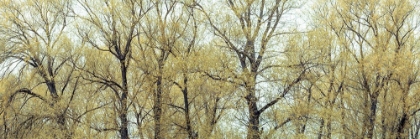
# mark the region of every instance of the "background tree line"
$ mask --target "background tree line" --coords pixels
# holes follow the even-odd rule
[[[0,94],[1,98],[0,113],[0,134],[2,138],[188,138],[246,138],[250,139],[269,138],[419,138],[420,122],[419,85],[420,11],[416,8],[420,4],[415,0],[319,0],[310,2],[299,0],[227,0],[213,1],[179,0],[162,1],[158,0],[37,0],[2,0],[0,4]]]

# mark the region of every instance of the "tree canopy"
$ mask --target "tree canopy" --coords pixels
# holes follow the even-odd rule
[[[193,0],[46,0],[2,0],[0,4],[0,132],[1,138],[137,138],[144,139],[187,138],[191,139],[206,138],[245,138],[250,139],[273,138],[419,138],[420,122],[420,78],[420,18],[419,2],[415,0],[325,0],[306,1],[300,0],[221,0],[217,1]]]

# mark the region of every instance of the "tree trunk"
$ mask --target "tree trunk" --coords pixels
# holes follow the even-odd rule
[[[163,60],[159,60],[158,62],[159,74],[157,78],[156,85],[157,88],[154,100],[154,105],[153,109],[154,115],[155,129],[154,133],[155,137],[155,139],[163,139],[161,132],[162,130],[161,124],[162,108],[162,94],[163,86],[162,82],[163,66]]]
[[[191,124],[191,120],[189,115],[190,115],[188,96],[188,86],[187,88],[188,79],[186,75],[184,73],[184,81],[183,79],[184,86],[183,91],[182,89],[184,104],[184,116],[186,124],[186,129],[188,133],[189,139],[196,139],[197,137],[197,135],[192,128]]]
[[[259,124],[259,120],[260,114],[258,110],[256,102],[256,97],[252,94],[254,94],[252,89],[252,93],[248,94],[247,98],[246,96],[248,106],[249,114],[249,120],[247,129],[248,131],[247,135],[247,139],[260,139]]]
[[[403,139],[408,138],[408,132],[409,131],[405,130],[405,126],[408,125],[408,121],[409,122],[407,114],[404,112],[403,116],[402,116],[398,125],[398,134],[397,139]]]
[[[373,136],[375,125],[376,116],[377,102],[377,95],[372,95],[371,98],[370,106],[369,119],[367,127],[367,138],[373,138]]]
[[[55,82],[53,81],[47,81],[47,83],[46,83],[48,87],[49,90],[54,102],[57,101],[58,97],[57,90],[55,84]]]
[[[321,119],[321,124],[319,128],[318,137],[318,139],[322,139],[323,134],[323,130],[325,122],[324,119]]]
[[[410,85],[412,84],[407,84],[405,87],[401,88],[403,90],[403,94],[404,94],[401,101],[402,101],[403,105],[403,114],[400,120],[399,121],[398,126],[397,130],[398,128],[397,138],[399,139],[408,138],[409,136],[409,132],[410,116],[408,111],[409,109],[407,105],[406,99],[409,97],[408,94],[408,93],[410,89]]]
[[[256,72],[258,68],[259,67],[255,66],[251,65],[251,72],[249,72],[243,65],[243,71],[247,77],[248,80],[245,84],[247,94],[245,98],[247,102],[249,115],[248,119],[247,132],[247,139],[260,139],[259,122],[259,118],[261,113],[258,109],[257,105],[257,101],[258,101],[255,95],[256,79]]]
[[[119,115],[119,117],[121,121],[121,126],[119,131],[121,138],[122,139],[127,139],[129,138],[128,133],[128,128],[127,109],[127,97],[128,93],[127,76],[127,67],[125,61],[126,60],[120,60],[120,64],[122,79],[122,91],[120,103],[121,103],[121,107]]]
[[[386,111],[387,105],[387,92],[384,92],[383,101],[381,105],[381,130],[382,138],[385,139],[387,138],[387,125],[389,125],[385,122],[386,118],[386,114],[387,110]]]

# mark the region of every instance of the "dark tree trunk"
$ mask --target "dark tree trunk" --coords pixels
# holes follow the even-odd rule
[[[58,98],[57,89],[56,90],[55,82],[53,81],[47,81],[47,83],[46,83],[50,92],[51,95],[55,102]]]
[[[188,93],[188,86],[187,88],[188,79],[184,73],[184,81],[183,79],[184,86],[183,91],[182,89],[184,104],[184,116],[186,124],[186,129],[188,133],[189,139],[195,139],[197,138],[197,134],[194,131],[191,125],[190,112],[189,108]]]
[[[260,139],[259,124],[259,120],[260,114],[257,107],[256,99],[257,99],[253,94],[253,90],[250,91],[252,91],[246,98],[248,106],[249,116],[249,121],[247,129],[248,129],[247,138],[248,139]]]
[[[121,136],[121,139],[127,139],[129,138],[128,133],[128,128],[127,109],[127,103],[128,87],[127,82],[128,84],[127,77],[127,67],[125,61],[126,60],[121,60],[120,63],[122,78],[122,91],[120,103],[121,103],[121,107],[119,115],[119,117],[121,121],[121,126],[119,132]]]
[[[153,109],[154,115],[155,129],[154,133],[155,137],[153,138],[158,139],[163,139],[161,131],[162,131],[161,117],[162,115],[162,96],[163,86],[162,82],[163,66],[163,60],[159,60],[158,62],[159,74],[157,78],[156,85],[157,88],[154,100],[154,105]]]
[[[407,134],[408,136],[408,134],[404,132],[408,132],[409,131],[405,131],[404,128],[407,125],[408,121],[408,117],[406,113],[404,113],[400,120],[399,124],[398,125],[398,134],[397,138],[400,139],[408,138]]]
[[[322,139],[323,134],[323,130],[325,122],[322,118],[321,120],[321,124],[319,128],[318,137],[318,139]]]
[[[373,136],[375,125],[376,116],[377,102],[377,95],[372,95],[371,97],[369,117],[369,120],[367,128],[368,132],[367,130],[367,138],[373,138]]]

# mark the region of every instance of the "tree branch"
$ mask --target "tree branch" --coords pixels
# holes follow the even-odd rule
[[[31,91],[30,89],[26,88],[22,88],[18,90],[13,93],[10,97],[8,102],[10,103],[17,94],[22,93],[27,94],[40,99],[45,102],[48,102],[47,99],[46,99],[43,97]]]

